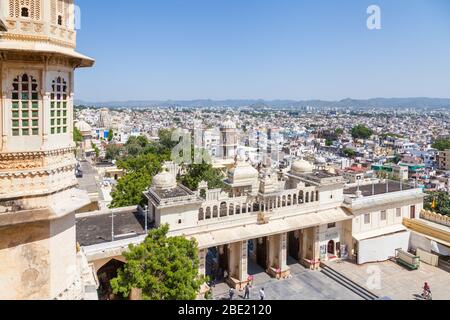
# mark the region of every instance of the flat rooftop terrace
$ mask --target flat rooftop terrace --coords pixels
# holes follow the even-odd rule
[[[113,241],[112,240],[112,213],[99,214],[101,215],[84,216],[81,218],[76,218],[76,241],[82,246],[89,246]],[[130,238],[145,234],[145,218],[139,212],[133,212],[128,210],[128,211],[114,213],[114,240],[120,240]],[[152,226],[149,223],[148,227],[149,231]]]
[[[359,189],[364,197],[372,196],[402,191],[415,189],[407,183],[402,183],[395,181],[388,181],[385,183],[377,183],[373,185],[372,184],[368,185],[364,185],[359,187],[353,187],[345,189],[344,192],[345,195],[355,195]]]

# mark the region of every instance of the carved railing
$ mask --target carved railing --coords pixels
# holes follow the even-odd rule
[[[445,215],[441,215],[441,214],[430,211],[424,210],[422,210],[421,215],[420,215],[422,219],[432,222],[442,225],[450,227],[450,217]]]

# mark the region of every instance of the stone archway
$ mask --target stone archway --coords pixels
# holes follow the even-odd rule
[[[327,249],[327,253],[331,255],[335,255],[335,242],[332,240],[331,239],[328,243]]]
[[[300,231],[296,230],[298,231],[290,232],[288,234],[288,250],[289,256],[298,261],[302,260],[301,259],[300,248],[301,250],[300,241],[300,235],[301,237]]]
[[[99,296],[100,300],[116,300],[121,298],[116,296],[112,293],[112,289],[110,283],[111,280],[117,277],[119,269],[124,267],[125,263],[121,261],[112,258],[109,262],[104,265],[97,271],[97,275],[99,282]]]

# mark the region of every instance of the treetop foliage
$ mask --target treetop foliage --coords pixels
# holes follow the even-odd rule
[[[204,280],[199,277],[198,272],[199,267],[198,248],[195,240],[188,240],[183,237],[166,237],[170,227],[166,225],[158,229],[151,230],[143,243],[139,245],[130,245],[128,252],[123,252],[127,262],[122,270],[119,270],[117,278],[111,280],[111,284],[114,294],[122,295],[126,299],[130,294],[132,289],[141,289],[143,300],[194,300]]]
[[[359,124],[352,129],[352,137],[355,139],[362,139],[366,140],[370,138],[373,134],[373,131],[369,128],[363,125]]]
[[[433,148],[438,150],[441,151],[449,150],[450,148],[450,139],[437,139],[432,146]]]

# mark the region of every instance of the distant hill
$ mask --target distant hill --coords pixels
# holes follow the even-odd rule
[[[238,107],[247,106],[255,108],[264,108],[273,107],[277,108],[304,107],[317,107],[321,108],[325,107],[330,108],[358,108],[362,109],[381,108],[450,108],[450,99],[442,98],[428,98],[377,98],[365,100],[347,99],[339,101],[307,100],[302,101],[288,100],[213,100],[205,99],[184,101],[180,100],[175,100],[159,101],[155,100],[141,101],[120,101],[98,102],[90,102],[79,100],[74,101],[76,105],[84,105],[101,107],[122,108],[127,108],[164,107]]]

